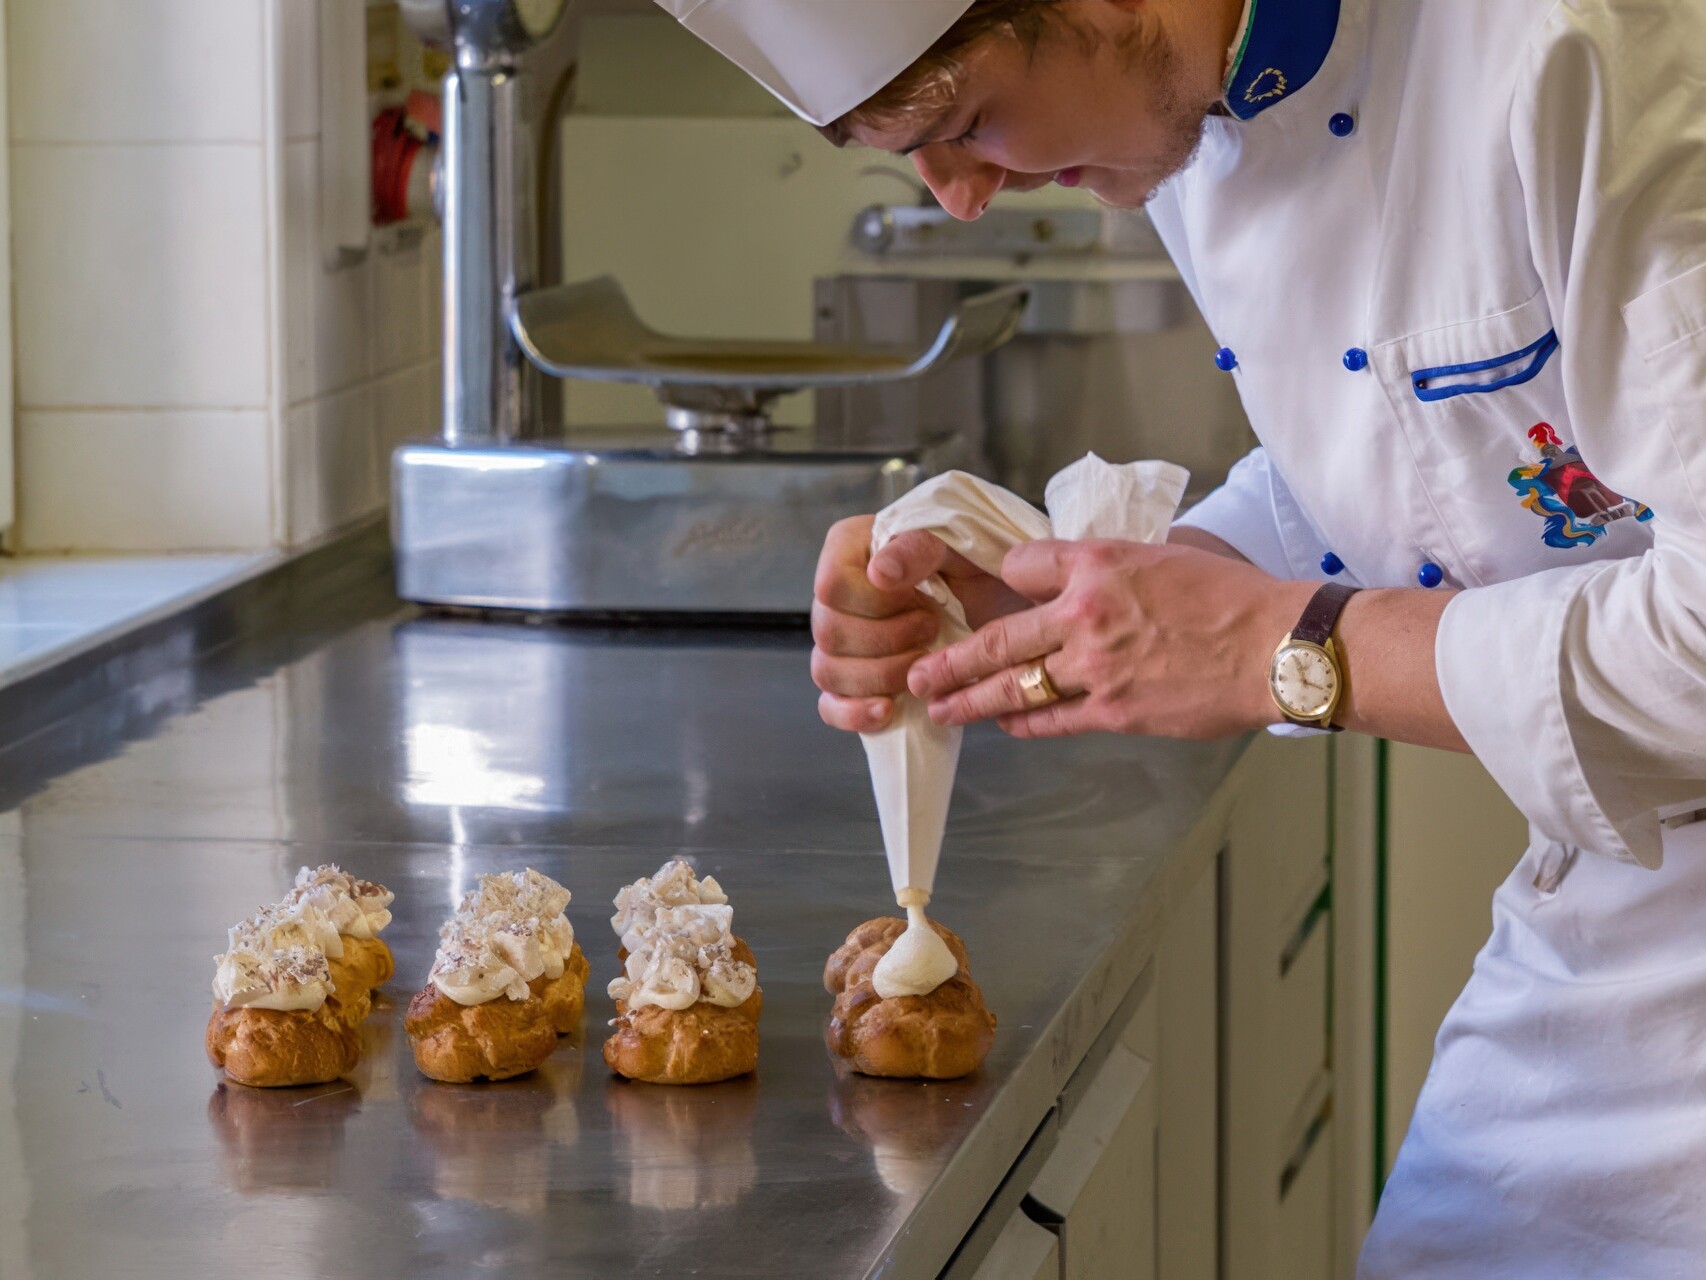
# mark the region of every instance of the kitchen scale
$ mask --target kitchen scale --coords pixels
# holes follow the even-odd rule
[[[569,0],[402,0],[403,15],[424,40],[455,54],[446,84],[439,200],[444,225],[445,357],[441,438],[404,445],[394,454],[392,521],[399,595],[429,605],[553,614],[632,615],[800,615],[809,610],[816,558],[829,525],[844,517],[875,512],[935,473],[975,461],[964,439],[951,433],[902,447],[816,449],[809,434],[775,427],[771,411],[786,394],[899,382],[993,350],[1016,334],[1029,297],[1022,285],[1000,288],[960,301],[931,341],[917,346],[693,339],[660,334],[637,317],[618,281],[608,277],[550,288],[535,288],[534,198],[521,113],[522,57],[563,19]],[[537,407],[541,377],[635,383],[655,390],[667,431],[599,437],[578,431],[573,441],[545,434]]]

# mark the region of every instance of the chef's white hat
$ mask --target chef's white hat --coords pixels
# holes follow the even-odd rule
[[[805,120],[816,125],[829,124],[875,94],[914,62],[970,8],[974,0],[657,0],[687,28],[745,70]]]

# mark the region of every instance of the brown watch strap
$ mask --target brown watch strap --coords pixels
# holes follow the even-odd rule
[[[1313,596],[1291,634],[1292,640],[1325,646],[1349,601],[1358,589],[1339,583],[1325,583]]]

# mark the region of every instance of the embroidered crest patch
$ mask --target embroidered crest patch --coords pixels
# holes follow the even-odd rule
[[[1285,95],[1289,87],[1285,73],[1277,68],[1269,67],[1260,73],[1245,90],[1244,96],[1246,101],[1253,104],[1277,99]]]
[[[1587,547],[1605,535],[1611,523],[1631,517],[1642,523],[1651,519],[1653,513],[1646,506],[1613,492],[1588,470],[1575,446],[1564,446],[1549,423],[1539,423],[1527,433],[1537,452],[1537,460],[1512,471],[1507,480],[1526,508],[1545,519],[1543,542],[1553,548]]]

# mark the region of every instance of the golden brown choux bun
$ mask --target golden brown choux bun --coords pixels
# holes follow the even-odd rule
[[[285,1087],[333,1081],[354,1068],[360,1058],[360,1037],[329,1002],[312,1011],[281,1011],[248,1007],[227,1008],[215,1001],[205,1033],[205,1047],[210,1062],[235,1082],[256,1087]]]
[[[557,979],[549,979],[542,975],[529,984],[533,995],[543,1001],[548,1016],[556,1033],[560,1035],[570,1034],[578,1029],[584,1012],[585,986],[590,970],[589,964],[577,941],[566,960],[562,974]]]
[[[326,1007],[352,1028],[356,1028],[370,1015],[372,1003],[371,993],[367,988],[352,982],[349,987],[339,986],[327,997]],[[354,993],[345,996],[346,990]]]
[[[350,967],[361,982],[370,990],[378,988],[390,980],[395,971],[394,958],[387,944],[380,937],[358,938],[346,936],[342,938],[344,955],[340,963]]]
[[[756,991],[741,1006],[721,1007],[701,1000],[680,1011],[649,1005],[630,1010],[619,1000],[614,1032],[603,1046],[603,1057],[612,1071],[627,1078],[657,1084],[707,1084],[732,1079],[755,1070],[758,1058],[757,1006],[761,999]]]
[[[823,976],[826,989],[836,998],[826,1035],[827,1047],[860,1074],[907,1078],[956,1079],[977,1070],[992,1045],[996,1021],[985,1005],[980,990],[970,977],[965,946],[959,937],[939,923],[931,922],[960,964],[957,974],[928,995],[880,998],[871,983],[871,972],[908,925],[904,919],[884,917],[861,924],[829,959]]]
[[[718,1006],[702,1000],[680,1011],[647,1005],[630,1010],[624,1001],[618,1001],[614,1033],[603,1047],[604,1062],[616,1073],[630,1079],[662,1084],[707,1084],[735,1078],[756,1069],[758,1052],[757,1024],[762,1012],[762,989],[756,986],[746,1001],[736,1007]],[[731,951],[734,959],[756,967],[756,957],[747,943],[736,936]],[[628,952],[619,947],[618,960],[625,963]]]
[[[405,1016],[405,1028],[410,1038],[416,1065],[428,1078],[451,1083],[507,1079],[536,1069],[555,1051],[557,1036],[543,1001],[537,998],[515,1001],[502,996],[477,1005],[463,1006],[448,998],[431,981],[412,998]]]

